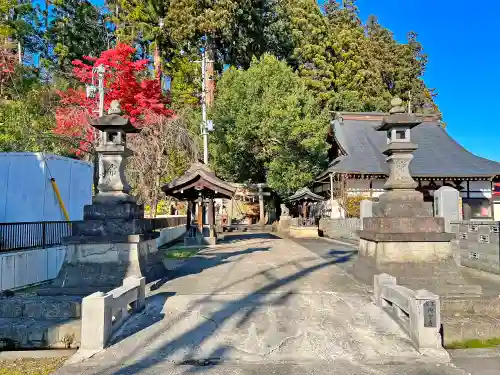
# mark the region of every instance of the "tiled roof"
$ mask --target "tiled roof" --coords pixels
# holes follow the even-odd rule
[[[325,199],[324,198],[312,192],[310,189],[306,188],[302,188],[298,190],[286,200],[290,202],[299,200],[304,199],[308,199],[314,201],[322,201]]]
[[[423,123],[412,129],[411,134],[412,142],[417,144],[418,148],[414,153],[414,158],[410,165],[410,172],[412,176],[425,177],[492,177],[500,174],[500,163],[476,156],[465,149],[449,136],[447,132],[435,121]],[[359,120],[344,119],[343,123],[335,120],[334,129],[335,137],[347,154],[339,157],[332,161],[328,169],[318,178],[322,178],[331,172],[345,172],[367,174],[381,174],[388,175],[389,171],[386,161],[386,156],[381,153],[387,148],[386,133],[374,129],[381,124],[381,120]]]

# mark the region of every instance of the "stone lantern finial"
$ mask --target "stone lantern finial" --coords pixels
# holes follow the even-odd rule
[[[402,106],[403,102],[399,97],[396,97],[391,100],[391,107],[392,107],[389,113],[392,114],[401,114],[406,112],[406,110],[404,106]]]
[[[110,105],[110,107],[108,111],[108,114],[111,115],[113,114],[120,115],[122,114],[122,112],[119,100],[113,100]]]

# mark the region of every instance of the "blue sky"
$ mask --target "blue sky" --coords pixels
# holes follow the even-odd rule
[[[428,86],[436,88],[438,95],[436,100],[444,116],[449,134],[468,150],[480,156],[500,161],[500,117],[496,117],[496,111],[499,107],[500,95],[500,45],[497,32],[498,18],[500,14],[500,0],[487,0],[477,4],[468,0],[357,0],[364,22],[371,13],[377,16],[380,23],[393,31],[397,40],[404,41],[409,30],[417,32],[426,52],[429,56],[428,70],[424,78]]]
[[[448,133],[468,150],[480,156],[500,161],[500,116],[496,116],[496,109],[500,107],[498,90],[500,90],[500,45],[496,27],[500,13],[500,0],[486,0],[477,5],[469,0],[357,0],[364,22],[371,13],[377,16],[380,23],[393,31],[397,40],[405,41],[407,32],[413,30],[419,34],[419,38],[429,56],[429,62],[427,72],[424,78],[428,86],[437,89],[438,96],[436,100],[448,125]],[[94,0],[95,3],[103,4],[103,0]]]

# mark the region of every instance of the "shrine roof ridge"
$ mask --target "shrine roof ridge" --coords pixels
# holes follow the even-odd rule
[[[426,121],[411,130],[411,140],[418,145],[418,149],[414,152],[414,158],[410,165],[410,172],[412,176],[445,177],[488,177],[493,178],[500,175],[500,163],[480,157],[471,153],[454,140],[440,125],[438,121]],[[389,170],[383,152],[387,145],[386,134],[376,130],[385,114],[378,114],[377,119],[351,119],[344,116],[343,121],[334,121],[332,126],[335,140],[346,153],[333,160],[325,171],[317,177],[317,181],[323,180],[331,173],[383,174],[388,176]]]

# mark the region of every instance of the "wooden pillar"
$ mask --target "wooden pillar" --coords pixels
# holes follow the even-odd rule
[[[209,199],[207,203],[207,223],[210,227],[211,228],[214,224],[214,203],[213,199]]]
[[[233,209],[234,203],[234,198],[232,197],[230,201],[230,207],[228,211],[228,226],[231,226],[232,224]]]
[[[259,203],[259,224],[261,225],[265,225],[265,218],[264,205],[264,201],[263,188],[261,184],[258,185]]]
[[[186,203],[187,208],[186,213],[187,216],[186,221],[186,231],[189,231],[191,224],[191,203],[192,202],[188,201]]]
[[[334,174],[330,173],[330,192],[331,196],[330,198],[331,212],[330,217],[333,218],[334,216],[333,210],[334,202],[334,196],[333,191],[334,193],[333,175]]]
[[[214,232],[215,232],[214,227],[215,220],[214,219],[214,202],[212,198],[208,200],[207,199],[206,205],[207,203],[207,223],[209,228],[208,229],[208,236],[211,237],[215,237]]]
[[[203,233],[203,201],[197,203],[198,207],[198,216],[197,214],[198,228],[200,233]]]

